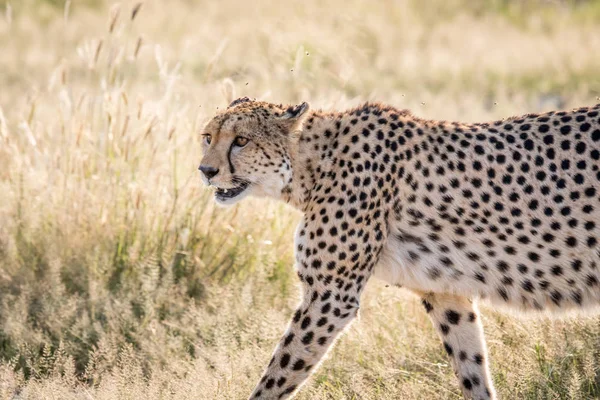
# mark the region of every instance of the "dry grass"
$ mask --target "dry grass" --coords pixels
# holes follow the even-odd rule
[[[529,112],[596,103],[600,90],[600,4],[593,2],[490,1],[485,6],[463,0],[435,1],[428,7],[417,1],[354,2],[306,0],[302,2],[145,1],[132,18],[137,2],[68,1],[0,0],[3,15],[0,19],[0,221],[0,398],[30,399],[241,399],[250,393],[298,298],[291,253],[292,232],[299,215],[278,204],[252,200],[228,210],[216,209],[201,186],[195,169],[200,158],[198,130],[229,97],[246,95],[279,102],[311,101],[317,107],[346,107],[368,99],[391,103],[425,117],[470,120],[486,120]],[[373,281],[364,296],[361,316],[300,395],[299,399],[459,399],[459,390],[437,337],[417,302],[405,293]],[[513,319],[486,309],[484,321],[492,356],[494,377],[502,398],[555,399],[600,397],[600,320],[587,318],[558,321]]]

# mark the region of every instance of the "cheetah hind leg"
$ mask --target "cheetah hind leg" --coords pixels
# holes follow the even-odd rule
[[[450,358],[454,370],[459,380],[459,384],[465,399],[483,400],[496,399],[496,395],[490,375],[485,340],[478,308],[475,302],[465,297],[444,294],[420,293],[422,302],[436,329]]]

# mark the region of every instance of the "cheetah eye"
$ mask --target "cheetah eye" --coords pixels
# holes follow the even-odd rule
[[[211,144],[212,138],[210,134],[203,134],[203,139],[206,144],[209,145]]]
[[[236,137],[234,141],[234,145],[239,147],[243,147],[247,145],[249,141],[249,139],[244,137],[243,137],[240,136]]]

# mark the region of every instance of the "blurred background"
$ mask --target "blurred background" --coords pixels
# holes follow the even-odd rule
[[[201,157],[199,135],[204,124],[233,98],[245,96],[281,103],[310,102],[314,108],[348,108],[366,100],[385,102],[427,118],[482,122],[526,113],[590,105],[600,102],[600,1],[469,0],[299,1],[207,1],[0,0],[0,399],[245,399],[259,377],[299,298],[293,268],[293,230],[300,215],[286,206],[263,200],[248,200],[230,209],[215,208],[210,193],[202,187],[196,169]],[[364,296],[361,315],[297,398],[304,399],[460,399],[460,392],[448,360],[419,302],[404,291],[372,281]],[[497,390],[504,399],[587,399],[600,397],[600,319],[593,317],[560,320],[515,318],[482,308]]]

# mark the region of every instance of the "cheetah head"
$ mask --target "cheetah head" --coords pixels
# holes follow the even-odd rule
[[[304,121],[308,115],[309,106],[306,102],[296,106],[285,106],[251,100],[246,97],[232,102],[227,109],[214,117],[205,127],[202,136],[203,157],[199,168],[203,182],[207,185],[216,187],[215,196],[217,203],[224,205],[234,204],[249,195],[279,198],[286,186],[290,184],[292,175],[291,156],[291,148],[298,135]]]

